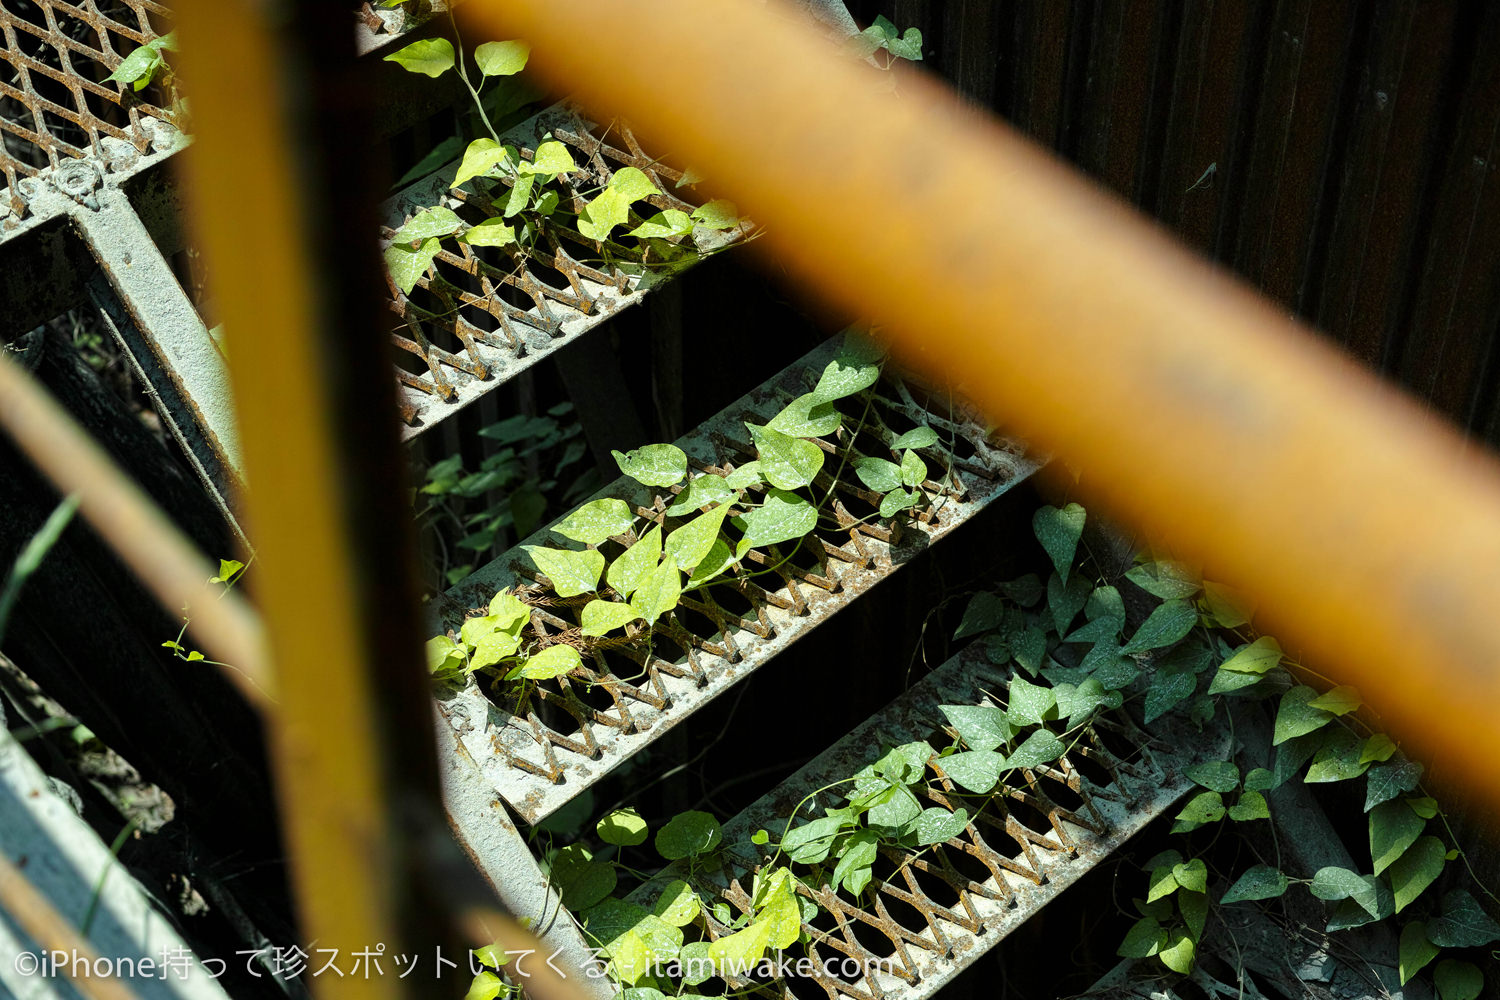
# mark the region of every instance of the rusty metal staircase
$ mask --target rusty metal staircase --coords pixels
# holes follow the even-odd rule
[[[926,456],[943,474],[922,483],[918,515],[901,529],[882,528],[853,513],[878,505],[878,496],[845,479],[820,479],[842,523],[793,559],[754,549],[745,558],[767,573],[702,591],[668,627],[674,653],[624,641],[571,679],[548,681],[526,709],[502,702],[475,681],[442,691],[433,705],[449,812],[458,838],[503,899],[578,968],[592,959],[588,944],[542,874],[523,829],[543,821],[816,629],[839,628],[833,616],[901,569],[914,552],[938,545],[1037,468],[1024,451],[960,412],[930,409],[894,374],[843,406],[877,408],[891,427],[941,426],[950,448]],[[163,34],[169,12],[149,0],[120,0],[117,16],[58,0],[36,0],[36,15],[20,16],[0,0],[0,62],[19,82],[0,81],[6,144],[0,151],[0,298],[17,305],[9,323],[24,328],[85,299],[98,309],[159,401],[163,419],[228,517],[239,466],[223,358],[199,305],[170,262],[188,248],[174,221],[175,197],[162,165],[191,141],[177,128],[170,83],[135,92],[105,81],[127,51]],[[877,880],[873,913],[830,897],[822,923],[808,926],[818,950],[864,959],[894,960],[889,974],[817,979],[829,997],[915,999],[931,995],[1177,799],[1188,788],[1179,771],[1191,743],[1164,748],[1120,715],[1100,723],[1090,740],[1056,763],[1028,771],[1007,819],[971,823],[932,858],[890,857]],[[390,288],[404,362],[397,370],[408,439],[431,428],[649,294],[640,275],[590,264],[577,246],[553,238],[546,250],[511,251],[494,260],[469,247],[442,252],[410,293]],[[881,741],[921,738],[942,729],[937,704],[991,705],[987,686],[1005,678],[976,655],[960,653],[825,751],[728,824],[731,831],[763,825],[830,777],[864,765]],[[833,340],[800,359],[677,441],[699,474],[727,477],[753,457],[744,422],[763,423],[807,389],[840,346]],[[624,126],[598,127],[562,103],[530,118],[505,135],[529,156],[544,134],[559,138],[587,165],[568,197],[628,164],[649,174],[663,192],[676,192],[683,174],[648,155]],[[432,602],[433,629],[453,629],[501,588],[531,585],[538,572],[517,546]],[[479,221],[497,211],[472,185],[453,190],[431,174],[406,186],[384,205],[386,240],[419,212],[440,204]],[[628,498],[632,512],[665,525],[674,523],[675,491],[648,489],[622,477],[597,495]],[[359,28],[367,58],[379,58],[402,38],[394,14],[365,5]],[[733,908],[746,906],[745,881],[763,859],[742,856],[720,895]],[[84,279],[38,281],[28,261],[85,261]],[[535,616],[540,630],[576,629],[581,603],[560,602]],[[727,248],[749,228],[699,243],[704,254]],[[858,438],[841,443],[845,457],[890,444]],[[674,193],[664,193],[655,207],[692,209]],[[586,981],[600,998],[616,992],[605,980]],[[622,663],[634,663],[640,677],[623,681]],[[706,915],[710,938],[726,928]]]

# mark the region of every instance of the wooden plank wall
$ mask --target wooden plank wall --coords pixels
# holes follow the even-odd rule
[[[1221,262],[1479,436],[1500,444],[1500,175],[1500,4],[1414,0],[1179,0],[1150,3],[1119,0],[855,0],[849,6],[862,25],[880,14],[924,32],[926,65],[1173,229],[1181,238]]]

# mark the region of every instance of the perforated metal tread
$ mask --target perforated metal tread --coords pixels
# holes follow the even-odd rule
[[[540,821],[584,789],[899,568],[912,554],[939,540],[1035,469],[1016,446],[992,444],[981,426],[957,415],[951,421],[922,409],[904,383],[885,379],[877,389],[845,401],[846,422],[853,426],[868,405],[899,433],[923,420],[950,440],[955,452],[950,480],[923,484],[924,506],[902,534],[859,521],[880,501],[848,473],[835,484],[827,473],[838,465],[831,456],[815,487],[833,490],[828,504],[845,529],[819,532],[769,577],[776,585],[732,577],[688,598],[656,630],[677,646],[673,658],[647,654],[639,641],[623,641],[585,656],[584,677],[545,683],[522,717],[492,700],[476,681],[442,696],[441,710],[497,792],[528,822]],[[764,423],[794,397],[807,392],[840,346],[831,340],[678,441],[696,471],[722,476],[753,456],[743,421]],[[467,610],[484,606],[498,589],[529,584],[536,572],[518,546],[449,591],[433,610],[433,631],[458,628]],[[531,584],[536,643],[548,644],[577,635],[577,615],[591,595],[561,601]],[[679,519],[663,514],[673,491],[650,490],[623,477],[595,495],[626,498],[637,512],[675,527]],[[889,450],[867,431],[841,440],[839,452]],[[751,550],[743,565],[763,570],[777,564],[778,555]],[[930,469],[944,467],[937,451],[924,453]],[[549,537],[545,528],[525,541],[540,545]],[[609,542],[611,558],[621,546]]]
[[[532,246],[478,247],[461,242],[440,251],[433,265],[409,295],[391,285],[391,308],[401,320],[395,342],[414,359],[406,370],[398,370],[407,437],[414,436],[635,302],[686,264],[664,262],[648,246],[618,230],[607,243],[587,239],[566,225],[547,226]],[[564,102],[542,111],[500,137],[529,159],[545,137],[563,141],[581,169],[558,178],[552,187],[561,194],[556,216],[582,212],[590,192],[608,184],[616,169],[629,165],[643,171],[661,192],[640,203],[653,209],[691,211],[697,206],[677,195],[684,174],[644,152],[626,124],[595,125]],[[503,216],[510,181],[470,180],[456,190],[448,186],[458,167],[455,162],[412,184],[385,202],[382,238],[388,243],[403,224],[425,209],[440,206],[456,211],[468,226]],[[685,244],[703,255],[720,250],[749,232],[748,224],[725,233],[698,228]]]
[[[48,173],[57,174],[53,182],[64,194],[87,194],[100,173],[133,170],[143,156],[175,147],[179,139],[174,90],[160,78],[138,92],[129,84],[106,81],[130,52],[166,33],[168,9],[152,0],[119,0],[75,2],[64,0],[27,0],[24,4],[0,3],[0,206],[0,241],[18,234],[25,223],[45,212],[31,205],[47,187],[32,179]],[[80,168],[92,177],[66,176]]]
[[[1209,741],[1188,729],[1148,736],[1121,709],[1101,715],[1060,760],[1004,778],[1002,787],[958,837],[924,850],[883,847],[875,875],[859,904],[831,890],[798,885],[797,892],[818,903],[819,915],[804,927],[812,942],[786,950],[788,965],[805,956],[812,959],[810,977],[832,998],[919,1000],[934,993],[1181,798],[1193,786],[1181,769],[1207,756]],[[886,748],[924,739],[938,749],[953,739],[939,705],[996,705],[992,692],[1004,692],[1011,672],[994,666],[973,645],[944,664],[725,825],[725,864],[694,880],[700,890],[712,887],[736,916],[749,912],[754,873],[770,861],[773,848],[748,848],[750,833],[765,828],[776,839],[800,804],[802,822],[846,802],[838,787],[813,794],[875,762]],[[936,756],[928,764],[929,782],[944,791],[926,790],[923,806],[959,806],[944,793],[955,791]],[[649,905],[669,880],[686,876],[680,862],[633,892],[632,901]],[[792,1000],[794,994],[784,981],[760,986],[753,992]],[[704,908],[710,940],[731,932]]]

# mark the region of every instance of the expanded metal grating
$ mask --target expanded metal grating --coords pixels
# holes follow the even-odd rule
[[[88,157],[110,160],[109,139],[129,144],[137,154],[145,153],[153,142],[153,122],[164,122],[176,127],[175,94],[159,80],[139,92],[126,84],[105,81],[131,51],[161,36],[167,29],[168,10],[152,0],[0,0],[0,151],[0,172],[8,189],[7,210],[21,216],[27,206],[17,182],[73,159]]]
[[[912,555],[940,539],[1031,473],[1035,467],[1015,446],[991,444],[983,427],[958,413],[949,418],[919,405],[909,385],[888,376],[874,389],[839,402],[845,424],[815,485],[818,491],[832,490],[828,507],[844,527],[836,531],[820,529],[795,551],[749,551],[741,567],[766,573],[734,575],[693,594],[656,627],[657,638],[674,647],[669,656],[637,639],[619,639],[585,651],[582,675],[545,682],[526,707],[515,705],[511,687],[491,696],[473,677],[462,690],[445,692],[440,708],[496,790],[529,822],[538,822],[643,747],[899,568]],[[891,455],[890,438],[874,433],[865,407],[879,413],[892,437],[924,421],[950,441],[951,459],[933,448],[922,451],[931,471],[951,467],[943,480],[923,483],[924,501],[904,529],[865,522],[881,499],[847,474],[835,481],[828,472],[864,454]],[[835,340],[814,351],[677,442],[696,471],[723,477],[754,457],[743,422],[764,423],[795,396],[808,392],[839,347]],[[590,596],[562,600],[539,586],[531,560],[517,547],[476,572],[437,603],[435,628],[457,629],[471,609],[482,608],[499,589],[513,587],[533,607],[531,643],[577,642],[579,613]],[[649,490],[624,477],[595,495],[626,498],[638,513],[672,530],[683,518],[665,512],[677,491]],[[614,539],[601,547],[611,559],[635,538]],[[526,541],[540,545],[549,537],[544,528]]]
[[[1148,736],[1122,709],[1100,715],[1061,759],[1007,778],[959,836],[928,849],[882,847],[873,878],[859,905],[825,886],[797,885],[797,892],[818,904],[819,914],[803,926],[811,941],[786,950],[789,966],[805,955],[812,960],[810,976],[831,998],[916,1000],[930,996],[1174,803],[1193,786],[1181,771],[1206,753],[1205,738],[1179,731]],[[701,892],[710,889],[738,915],[750,912],[754,875],[772,861],[770,855],[743,855],[755,829],[773,831],[773,841],[800,804],[803,821],[847,803],[838,783],[878,760],[886,748],[924,739],[938,749],[954,739],[939,705],[999,705],[992,693],[1005,690],[1010,676],[971,645],[725,825],[724,867],[693,880]],[[976,799],[955,789],[935,755],[928,763],[923,806],[973,807]],[[688,877],[679,863],[634,891],[632,900],[645,906],[671,878]],[[753,986],[752,992],[788,1000],[797,995],[786,981]],[[707,939],[717,939],[732,930],[704,906]]]
[[[651,284],[676,272],[685,262],[662,260],[648,244],[617,231],[608,242],[591,241],[562,221],[546,227],[532,246],[476,247],[448,242],[409,296],[392,285],[390,306],[400,319],[395,342],[411,356],[411,363],[397,374],[402,387],[402,413],[410,437],[446,416],[637,300]],[[676,194],[684,173],[645,153],[626,124],[593,125],[567,104],[558,103],[501,136],[530,160],[537,145],[549,136],[566,144],[581,170],[558,178],[553,188],[562,198],[553,218],[561,220],[581,212],[592,194],[607,184],[617,169],[631,165],[645,173],[662,193],[643,201],[655,210],[676,209],[690,212],[697,206]],[[502,215],[510,181],[472,180],[455,190],[448,187],[456,162],[407,187],[387,203],[382,237],[388,244],[399,228],[422,210],[440,205],[454,210],[470,226]],[[702,255],[722,248],[749,230],[745,225],[727,234],[698,229],[690,246]]]

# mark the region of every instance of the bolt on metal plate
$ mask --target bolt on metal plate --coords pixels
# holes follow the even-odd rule
[[[514,684],[491,693],[475,679],[439,694],[442,711],[497,792],[529,823],[538,822],[892,573],[914,553],[941,539],[1036,469],[1015,444],[992,442],[983,426],[959,412],[945,417],[918,404],[914,388],[891,376],[869,391],[840,403],[846,423],[814,487],[831,492],[826,508],[842,527],[818,530],[796,549],[750,550],[741,564],[745,572],[685,595],[680,605],[657,624],[655,645],[640,637],[618,639],[583,650],[584,668],[567,677],[541,683],[523,707],[514,701]],[[809,391],[840,345],[835,339],[809,354],[678,441],[696,472],[723,477],[754,457],[744,422],[765,423],[795,397]],[[484,607],[501,588],[515,587],[533,609],[527,641],[539,647],[564,642],[578,645],[580,611],[592,595],[562,600],[535,583],[539,574],[519,545],[481,569],[433,604],[432,631],[457,631],[469,610]],[[934,448],[921,450],[930,470],[947,469],[942,480],[922,483],[923,498],[912,519],[891,529],[867,520],[881,500],[847,472],[859,454],[890,455],[894,436],[925,422],[950,442],[951,460]],[[636,512],[671,529],[696,511],[668,511],[677,490],[651,490],[623,477],[595,495],[626,498]],[[880,413],[888,429],[878,436],[859,427],[867,407]],[[603,543],[610,559],[634,538]],[[541,545],[550,535],[542,528],[525,542]],[[829,477],[844,462],[844,476]]]
[[[153,146],[152,121],[177,125],[175,88],[158,78],[138,92],[130,84],[106,81],[132,51],[166,34],[169,10],[152,0],[119,0],[113,4],[71,3],[60,0],[31,0],[22,4],[0,3],[0,169],[12,213],[23,216],[25,207],[17,181],[86,157],[121,158],[118,148],[108,152],[102,144],[107,139],[122,141],[142,155]]]

